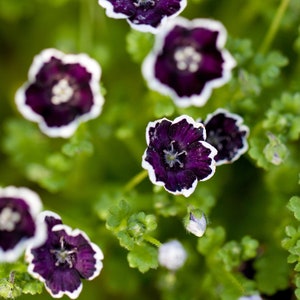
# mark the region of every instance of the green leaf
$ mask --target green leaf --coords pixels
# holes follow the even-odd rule
[[[200,253],[204,255],[209,255],[213,253],[215,251],[219,249],[224,242],[225,238],[225,231],[221,226],[214,228],[208,227],[205,234],[201,239],[198,239],[198,241],[197,248]]]
[[[262,85],[267,87],[272,85],[275,84],[276,80],[279,76],[281,72],[281,70],[280,69],[288,64],[288,59],[279,52],[277,51],[272,51],[265,56],[261,54],[260,53],[255,56],[254,61],[254,65],[258,70],[260,74],[260,78]]]
[[[94,149],[93,144],[91,143],[89,134],[85,129],[85,128],[82,124],[77,130],[75,134],[71,137],[69,141],[63,145],[62,150],[63,153],[68,156],[71,157],[81,154],[91,155],[93,153]]]
[[[132,250],[134,248],[135,242],[132,237],[127,231],[128,230],[122,230],[117,233],[117,237],[119,240],[121,246],[128,250]]]
[[[245,62],[249,61],[250,58],[253,57],[254,52],[252,46],[252,41],[249,39],[240,39],[229,37],[227,43],[227,47],[230,51],[236,61],[238,66],[242,66]]]
[[[290,237],[291,237],[297,234],[297,231],[295,227],[291,226],[286,226],[285,230],[287,235]]]
[[[137,246],[131,251],[129,252],[127,257],[130,267],[134,268],[138,268],[140,272],[144,273],[148,271],[150,269],[156,269],[158,266],[158,252],[157,248],[147,244],[144,245],[138,246]]]
[[[259,246],[259,242],[249,236],[244,236],[241,241],[242,251],[242,260],[244,261],[255,258],[257,255],[257,251]]]
[[[108,228],[114,230],[118,229],[118,227],[127,227],[127,219],[130,215],[131,209],[130,205],[125,200],[121,200],[117,206],[113,206],[113,207],[109,209],[109,213],[106,224]]]
[[[271,295],[275,293],[276,291],[285,289],[289,284],[289,275],[290,269],[288,265],[286,264],[287,256],[285,252],[273,246],[269,251],[255,261],[255,267],[257,271],[255,278],[257,282],[258,288],[261,292]]]
[[[6,299],[13,299],[21,295],[22,293],[22,289],[18,286],[16,286],[16,285],[5,278],[4,279],[0,279],[0,297],[2,297]]]
[[[287,208],[293,212],[295,217],[299,222],[300,220],[300,197],[296,196],[293,196],[289,201],[288,206],[287,204]]]
[[[134,62],[139,63],[141,63],[145,57],[150,51],[152,47],[154,38],[153,39],[153,34],[149,33],[141,32],[135,30],[131,30],[127,35],[126,40],[126,47],[127,51],[131,56]]]

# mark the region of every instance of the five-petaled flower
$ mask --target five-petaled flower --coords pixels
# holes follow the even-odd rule
[[[146,32],[150,32],[154,34],[158,32],[160,26],[162,26],[166,23],[168,19],[173,18],[179,14],[180,14],[187,4],[187,0],[99,0],[99,4],[106,9],[106,13],[108,17],[120,19],[122,18],[127,20],[131,27],[137,30]]]
[[[216,149],[205,141],[206,137],[206,132],[203,124],[196,122],[189,116],[183,115],[172,121],[165,118],[149,123],[146,130],[146,140],[148,146],[143,155],[142,167],[148,170],[150,179],[155,184],[163,186],[167,191],[176,195],[181,194],[187,197],[191,195],[195,189],[198,181],[203,181],[212,177],[215,171],[215,163],[214,158],[217,153]]]
[[[102,267],[103,254],[99,247],[90,241],[84,232],[77,229],[73,230],[69,227],[63,224],[60,217],[55,213],[48,211],[44,211],[39,216],[46,223],[48,230],[48,236],[46,242],[42,245],[38,247],[28,247],[26,253],[26,259],[29,264],[28,268],[28,272],[34,277],[45,283],[45,287],[52,297],[59,298],[65,294],[73,299],[78,297],[82,289],[81,278],[91,280],[100,274]]]
[[[205,126],[207,134],[207,142],[214,146],[218,151],[217,155],[215,156],[216,164],[219,165],[231,163],[235,161],[243,154],[248,150],[247,138],[249,134],[249,128],[243,124],[243,119],[239,115],[231,113],[224,109],[219,108],[213,113],[208,115],[205,121],[203,122]]]
[[[34,192],[24,187],[20,188],[9,186],[10,187],[0,188],[0,262],[11,262],[17,260],[22,253],[28,245],[38,246],[46,240],[46,228],[42,222],[39,222],[37,217],[42,208],[42,204],[38,195]]]
[[[190,21],[179,17],[165,25],[156,36],[155,44],[153,49],[146,58],[142,66],[142,72],[150,88],[164,94],[171,96],[177,106],[184,107],[192,105],[199,106],[203,106],[210,96],[213,88],[223,86],[231,77],[231,70],[235,65],[234,59],[224,47],[226,40],[226,31],[222,24],[217,21],[206,19],[195,19]]]
[[[99,84],[101,73],[101,69],[98,63],[85,54],[65,54],[55,49],[46,49],[35,57],[29,71],[28,77],[28,82],[18,89],[16,96],[16,103],[19,110],[25,118],[38,123],[42,131],[49,136],[54,137],[70,137],[76,130],[80,122],[95,118],[100,114],[104,100],[100,92],[100,88]]]

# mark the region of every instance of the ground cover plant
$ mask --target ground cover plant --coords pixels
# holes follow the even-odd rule
[[[0,0],[0,249],[0,297],[6,299],[39,299],[66,298],[76,299],[196,299],[221,300],[300,299],[300,157],[300,2],[296,0],[239,1],[235,0],[18,0]]]

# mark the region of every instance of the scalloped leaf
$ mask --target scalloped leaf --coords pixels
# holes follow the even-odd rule
[[[128,253],[127,257],[130,267],[134,268],[138,268],[139,271],[143,273],[147,272],[150,269],[156,269],[158,266],[158,249],[150,245],[144,244],[146,245],[137,246],[131,251]]]

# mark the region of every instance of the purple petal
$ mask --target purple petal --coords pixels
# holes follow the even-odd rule
[[[152,179],[152,182],[161,181],[165,182],[167,179],[167,173],[165,164],[163,162],[163,157],[162,153],[158,153],[155,149],[149,149],[149,147],[146,151],[146,156],[145,154],[144,160],[148,162],[151,166],[153,169],[155,174],[155,178],[149,178]]]
[[[106,9],[107,16],[114,18],[126,18],[129,23],[133,28],[137,30],[150,32],[157,33],[159,26],[166,22],[167,17],[168,18],[177,16],[186,6],[187,2],[186,0],[119,0],[98,0],[99,4]]]
[[[165,188],[172,193],[177,194],[182,193],[186,196],[192,193],[194,190],[196,186],[197,182],[197,178],[194,172],[190,170],[183,170],[179,172],[168,172],[167,175],[168,176],[166,181]]]
[[[77,260],[75,266],[81,277],[88,279],[94,275],[96,271],[96,266],[97,262],[95,258],[96,253],[93,249],[90,244],[85,243],[77,247]]]
[[[46,228],[43,222],[38,221],[38,215],[42,207],[42,204],[39,197],[35,192],[23,187],[18,188],[13,186],[9,186],[4,188],[0,188],[0,261],[9,262],[16,261],[28,245],[36,246],[42,244],[46,238]]]
[[[178,13],[181,9],[181,5],[182,1],[180,0],[148,0],[149,3],[156,3],[152,5],[149,4],[148,7],[141,5],[137,8],[135,14],[128,19],[135,24],[144,24],[149,25],[153,27],[158,27],[164,17],[167,17]]]
[[[247,138],[249,131],[248,127],[242,124],[243,122],[242,118],[235,114],[230,113],[223,109],[219,109],[209,116],[205,122],[205,126],[208,134],[207,141],[217,149],[218,153],[215,158],[218,165],[225,163],[229,163],[234,161],[238,159],[241,155],[247,151],[248,147]]]
[[[14,230],[6,230],[4,229],[0,230],[0,247],[5,251],[12,249],[23,239],[27,239],[33,237],[35,233],[36,229],[35,222],[30,212],[29,206],[23,199],[4,197],[0,197],[0,213],[7,207],[11,209],[15,213],[19,215],[20,220],[16,222]]]
[[[107,2],[111,4],[112,5],[112,9],[114,13],[119,14],[125,15],[124,18],[133,16],[134,14],[135,16],[136,8],[132,1],[124,0],[105,0],[103,1],[99,1],[99,4],[106,8],[107,6]],[[107,14],[111,15],[112,13],[110,12]]]
[[[53,56],[48,62],[44,63],[44,64],[35,76],[36,81],[41,85],[48,86],[52,84],[53,84],[53,80],[58,80],[57,75],[62,73],[63,69],[62,61]]]
[[[60,217],[56,214],[50,211],[43,211],[40,215],[45,221],[47,225],[48,231],[49,233],[52,232],[52,229],[55,225],[62,224],[62,221]]]
[[[166,119],[162,119],[155,122],[150,122],[150,123],[146,130],[147,132],[147,142],[150,147],[154,147],[156,149],[162,150],[169,145],[170,141],[169,135],[168,135],[170,127],[172,123],[172,122]]]
[[[170,139],[173,140],[177,141],[183,150],[191,144],[195,142],[195,141],[204,140],[206,135],[204,127],[199,126],[195,127],[196,123],[189,118],[189,119],[188,119],[184,117],[183,118],[179,118],[174,120],[174,122],[171,126],[169,132]],[[186,121],[190,120],[190,122]],[[200,123],[197,124],[200,125]],[[181,120],[179,121],[176,120]]]
[[[202,142],[192,144],[187,151],[187,158],[185,168],[192,170],[197,177],[200,182],[209,178],[214,174],[215,170],[214,160],[213,158],[217,151],[211,147],[208,143]]]
[[[60,297],[64,294],[66,294],[71,298],[77,298],[81,290],[82,286],[82,285],[79,274],[78,273],[75,269],[71,269],[65,268],[67,269],[57,269],[52,275],[45,283],[48,290],[54,297]]]
[[[36,56],[29,72],[29,79],[28,83],[23,85],[16,93],[16,103],[20,111],[27,119],[39,123],[41,130],[46,134],[52,137],[68,137],[72,135],[78,126],[79,123],[96,117],[100,114],[102,105],[104,101],[100,93],[99,84],[101,70],[98,63],[84,54],[73,55],[63,53],[54,49],[46,49]]]
[[[56,271],[55,260],[53,256],[49,254],[49,248],[52,246],[48,243],[40,247],[32,249],[27,254],[28,258],[29,256],[33,259],[30,261],[31,267],[31,273],[34,273],[35,276],[43,279],[43,281],[49,280],[52,276],[52,274]]]
[[[218,153],[216,149],[204,141],[206,137],[206,131],[203,124],[199,122],[195,122],[190,116],[182,115],[172,122],[166,119],[158,120],[154,122],[150,122],[147,128],[148,134],[146,135],[148,146],[143,155],[142,163],[142,167],[148,170],[150,180],[155,184],[164,186],[166,190],[174,194],[182,194],[187,197],[194,191],[198,181],[208,179],[214,174],[215,168],[215,162],[213,158]]]
[[[74,63],[72,64],[67,64],[63,66],[65,76],[70,76],[76,83],[85,84],[89,84],[90,81],[92,77],[92,73],[88,72],[86,68],[78,63]]]
[[[156,35],[156,39],[153,51],[149,53],[144,62],[142,68],[143,74],[148,83],[149,87],[162,93],[171,96],[177,105],[184,107],[191,105],[201,106],[205,104],[213,89],[222,85],[230,79],[231,71],[235,64],[234,60],[231,56],[224,48],[226,37],[226,32],[222,24],[216,21],[201,19],[196,19],[191,21],[178,17],[171,22],[166,26]]]

